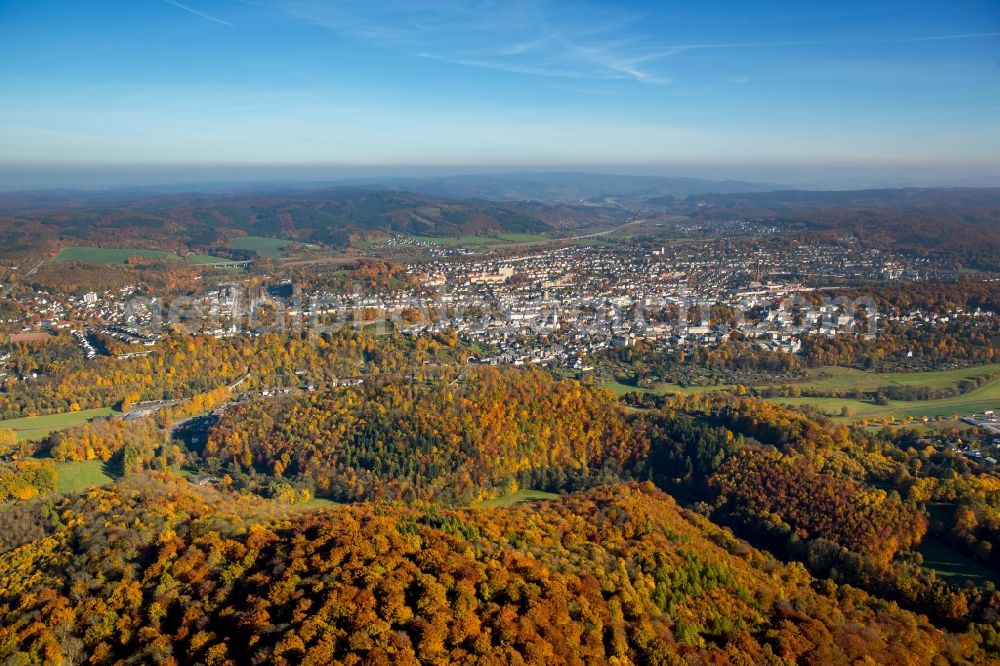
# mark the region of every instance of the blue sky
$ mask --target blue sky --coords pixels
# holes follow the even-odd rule
[[[0,166],[91,165],[341,165],[363,167],[516,167],[592,165],[635,168],[677,165],[788,165],[971,170],[1000,168],[1000,4],[996,0],[937,2],[638,2],[492,1],[150,0],[0,1]]]

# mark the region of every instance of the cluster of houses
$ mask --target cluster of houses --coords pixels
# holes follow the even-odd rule
[[[71,333],[82,351],[87,360],[92,360],[97,357],[98,353],[87,337],[86,333],[81,330],[73,330]]]
[[[852,308],[845,304],[811,305],[803,297],[811,290],[792,280],[762,282],[754,279],[746,257],[723,259],[727,251],[701,244],[682,253],[628,246],[564,247],[507,258],[491,256],[433,261],[409,266],[409,270],[420,277],[424,292],[373,300],[365,305],[391,314],[395,306],[393,298],[417,310],[450,313],[409,324],[402,330],[415,333],[455,330],[465,339],[497,348],[498,353],[481,359],[492,363],[514,364],[558,362],[575,367],[584,365],[583,357],[599,349],[649,340],[668,348],[724,344],[735,331],[764,348],[793,354],[800,349],[802,335],[874,334],[874,322],[859,320]],[[712,316],[713,306],[726,305],[728,316]]]
[[[896,256],[843,239],[827,244],[794,244],[777,253],[766,244],[728,236],[666,245],[617,244],[539,245],[520,254],[499,248],[485,252],[438,246],[408,237],[392,236],[381,243],[435,249],[407,268],[417,286],[369,292],[336,293],[321,289],[305,294],[289,282],[285,298],[258,282],[249,288],[238,282],[218,283],[200,296],[163,299],[136,297],[135,288],[60,298],[44,293],[25,296],[52,328],[79,327],[78,316],[95,327],[75,334],[87,359],[97,355],[86,333],[94,330],[138,348],[126,355],[146,354],[158,339],[146,331],[167,321],[188,324],[192,330],[221,337],[253,334],[286,326],[364,325],[392,323],[409,334],[455,331],[464,339],[493,350],[479,361],[500,364],[557,363],[576,368],[586,367],[586,357],[601,349],[647,341],[670,351],[723,344],[735,333],[769,351],[797,353],[805,335],[875,335],[878,318],[924,324],[967,316],[996,317],[991,313],[938,312],[874,313],[862,318],[853,303],[812,303],[806,280],[895,277],[911,270],[928,273],[919,260]]]

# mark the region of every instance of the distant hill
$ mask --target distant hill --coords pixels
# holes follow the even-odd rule
[[[483,235],[507,232],[552,233],[594,224],[615,223],[626,215],[619,209],[590,206],[549,205],[537,202],[499,202],[480,200],[452,200],[431,195],[387,189],[340,187],[309,190],[249,191],[232,194],[185,193],[145,196],[122,190],[116,198],[109,192],[18,193],[0,196],[0,242],[0,247],[12,253],[24,253],[45,242],[68,240],[76,244],[112,245],[182,251],[223,244],[233,237],[248,234],[340,246],[367,235],[388,232],[399,232],[426,235]]]
[[[628,210],[676,212],[707,220],[723,217],[762,218],[835,236],[847,233],[866,243],[927,254],[948,255],[965,267],[1000,270],[1000,188],[919,188],[846,191],[763,190],[768,186],[734,181],[570,173],[515,173],[418,179],[386,179],[363,186],[330,186],[308,189],[278,186],[223,192],[150,193],[142,189],[128,190],[25,192],[0,195],[0,257],[50,254],[58,244],[140,247],[177,252],[218,248],[240,235],[265,236],[338,247],[390,232],[437,236],[489,235],[507,232],[557,234],[591,226],[614,226],[633,213]]]
[[[754,207],[778,210],[811,208],[824,209],[836,207],[915,208],[942,207],[997,208],[1000,204],[1000,188],[901,188],[896,189],[841,190],[837,191],[793,190],[777,190],[765,192],[750,192],[706,193],[697,198],[706,203],[727,207]]]
[[[207,198],[216,199],[248,197],[264,193],[302,196],[310,193],[364,191],[399,191],[449,199],[503,202],[537,201],[547,203],[576,203],[607,198],[624,198],[635,201],[660,198],[682,199],[693,195],[766,192],[782,189],[779,185],[730,180],[709,180],[696,178],[610,174],[579,172],[512,172],[503,173],[421,177],[376,176],[315,181],[281,182],[250,184],[222,184],[198,186],[125,187],[93,190],[54,189],[0,193],[0,212],[8,212],[101,205],[143,204],[157,200]]]
[[[464,199],[473,198],[500,201],[517,201],[532,200],[546,202],[569,202],[585,200],[600,200],[611,197],[641,200],[661,197],[684,198],[695,194],[714,193],[761,192],[776,189],[777,186],[730,180],[717,181],[680,177],[618,175],[576,172],[519,172],[500,174],[480,174],[427,178],[386,178],[369,181],[384,186],[439,196]]]
[[[921,256],[933,256],[967,268],[1000,271],[1000,188],[941,188],[923,189],[910,188],[851,191],[779,191],[763,193],[717,194],[692,197],[674,207],[679,212],[688,212],[703,219],[718,219],[722,217],[753,217],[793,224],[833,238],[849,236],[866,245],[905,251]]]

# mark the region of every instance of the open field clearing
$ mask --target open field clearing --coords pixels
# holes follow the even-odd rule
[[[40,439],[50,433],[83,424],[96,418],[104,418],[119,415],[118,411],[110,407],[33,417],[16,418],[0,421],[0,429],[11,429],[16,432],[19,441]]]
[[[107,472],[107,463],[99,460],[91,460],[75,462],[62,462],[56,463],[57,473],[56,492],[62,494],[80,492],[92,487],[107,485],[113,481],[113,477]]]
[[[521,243],[540,242],[550,240],[547,236],[538,234],[518,233],[504,233],[496,236],[476,235],[450,236],[434,236],[410,235],[411,239],[430,244],[454,247],[503,243]]]
[[[960,585],[966,581],[970,581],[977,584],[987,581],[996,581],[996,576],[992,571],[945,542],[933,536],[927,536],[917,549],[923,557],[923,566],[936,571],[951,582]]]
[[[595,237],[589,237],[574,239],[570,242],[574,245],[586,247],[601,245],[612,245],[618,242],[617,240],[606,236],[597,236]]]
[[[811,369],[807,372],[816,379],[796,384],[804,389],[833,390],[854,390],[871,391],[888,386],[919,386],[940,389],[954,385],[963,379],[992,374],[1000,374],[1000,363],[951,370],[918,372],[905,372],[883,373],[867,372],[853,368],[833,367]]]
[[[541,234],[521,233],[503,233],[495,237],[501,241],[516,243],[521,243],[536,242],[550,240],[549,237]]]
[[[770,402],[794,406],[811,405],[836,418],[846,421],[921,418],[950,417],[956,413],[961,416],[971,413],[1000,408],[1000,377],[987,384],[967,393],[947,398],[931,400],[890,401],[885,405],[877,405],[871,402],[847,397],[782,397],[766,398]],[[939,389],[945,389],[971,377],[1000,373],[1000,363],[952,370],[905,373],[876,373],[841,367],[830,367],[808,370],[816,379],[794,384],[804,390],[849,391],[871,391],[888,386],[923,386]],[[669,383],[659,384],[653,388],[641,388],[615,381],[600,385],[620,396],[630,392],[687,395],[733,389],[733,385],[685,386]]]
[[[363,259],[369,259],[370,257],[343,255],[334,255],[325,257],[300,259],[294,258],[282,260],[282,266],[328,265],[339,266],[351,266]]]
[[[326,498],[314,497],[309,500],[300,504],[292,505],[296,508],[303,509],[317,509],[334,507],[343,505],[340,503]]]
[[[72,246],[63,249],[55,258],[56,262],[71,261],[84,261],[107,264],[124,264],[132,257],[140,257],[154,259],[166,259],[181,260],[180,256],[174,253],[159,250],[128,248],[113,248]]]
[[[72,246],[63,249],[53,260],[57,262],[74,261],[84,261],[94,263],[117,265],[125,265],[130,258],[137,257],[149,259],[161,259],[183,261],[198,265],[203,264],[230,263],[230,259],[201,254],[192,254],[183,257],[175,253],[158,250],[129,248],[115,248]]]
[[[496,242],[496,240],[487,236],[466,235],[462,236],[432,236],[410,235],[412,240],[433,245],[439,245],[453,247],[490,244]]]
[[[683,386],[673,383],[661,383],[652,388],[639,387],[617,381],[598,384],[599,387],[610,391],[620,396],[632,392],[645,394],[650,393],[659,395],[672,394],[690,395],[735,388],[731,385]]]
[[[229,246],[234,249],[249,250],[255,251],[260,257],[271,258],[280,258],[288,255],[284,250],[284,247],[294,242],[288,240],[275,238],[254,236],[243,236],[234,238],[230,241]]]
[[[223,257],[218,257],[210,255],[198,254],[194,254],[192,255],[187,255],[186,258],[188,262],[196,265],[209,264],[224,264],[235,263],[231,260]]]
[[[502,507],[511,506],[523,502],[554,499],[561,497],[557,494],[538,490],[525,489],[489,500],[483,502],[474,506],[481,507]]]
[[[910,401],[890,401],[885,406],[847,398],[770,398],[771,402],[790,405],[813,405],[834,416],[841,414],[845,407],[851,415],[843,417],[847,420],[861,420],[902,419],[908,417],[919,419],[925,416],[932,419],[938,416],[947,418],[956,413],[961,416],[971,413],[1000,408],[1000,378],[973,391],[955,397],[936,400]]]

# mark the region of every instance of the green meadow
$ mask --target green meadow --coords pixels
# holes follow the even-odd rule
[[[326,498],[314,497],[303,503],[292,505],[296,508],[303,509],[314,509],[327,508],[341,506],[341,503]]]
[[[941,371],[879,373],[863,371],[854,368],[838,367],[829,367],[808,370],[808,374],[815,378],[798,384],[802,388],[833,390],[856,390],[869,391],[888,386],[923,386],[936,389],[945,388],[956,384],[963,379],[990,374],[1000,374],[1000,363]]]
[[[885,405],[877,405],[871,402],[852,398],[828,397],[784,397],[766,398],[771,402],[793,406],[811,405],[834,417],[847,421],[896,419],[947,418],[956,413],[961,416],[971,413],[1000,408],[1000,377],[987,384],[964,394],[936,400],[890,401]],[[803,390],[848,391],[870,391],[889,386],[923,386],[940,389],[956,386],[961,380],[983,375],[1000,374],[1000,363],[943,371],[876,373],[841,367],[827,367],[808,370],[809,379],[794,384]],[[733,385],[683,386],[667,383],[659,384],[653,388],[640,388],[617,381],[600,384],[620,396],[630,392],[687,395],[733,389]],[[849,416],[840,416],[846,410]]]
[[[925,417],[932,419],[939,416],[947,418],[956,413],[961,416],[971,413],[1000,408],[1000,378],[973,391],[953,397],[935,400],[901,401],[890,401],[885,405],[876,405],[872,403],[848,398],[771,398],[772,402],[790,405],[814,405],[830,415],[840,415],[846,406],[852,420],[861,420],[904,419],[908,417],[918,419]],[[927,377],[928,386],[939,386],[935,382],[939,378]],[[946,382],[940,386],[948,386],[952,382]],[[934,373],[919,373],[927,376]]]
[[[180,256],[174,253],[159,250],[128,248],[105,248],[73,246],[64,248],[54,260],[58,262],[69,261],[83,261],[106,264],[124,264],[132,257],[139,257],[155,259],[164,259],[181,260]]]
[[[232,263],[232,260],[222,257],[218,257],[210,255],[198,254],[194,254],[192,255],[187,255],[186,258],[189,263],[200,265],[203,264],[214,264],[219,263],[221,264]]]
[[[106,485],[112,482],[113,478],[110,474],[106,462],[97,460],[74,462],[63,462],[55,463],[57,470],[56,492],[61,494],[81,492],[90,488]]]
[[[288,256],[283,248],[293,242],[288,240],[275,238],[254,236],[243,236],[234,238],[230,241],[229,246],[234,249],[251,250],[255,251],[260,257],[276,259]]]
[[[536,242],[549,240],[549,237],[540,234],[520,233],[503,233],[495,237],[501,241],[518,243],[525,242]]]
[[[505,233],[495,236],[472,235],[452,236],[433,236],[411,235],[410,238],[426,243],[452,247],[482,245],[500,243],[512,243],[535,242],[550,240],[546,236],[538,234],[518,233]]]
[[[40,439],[52,432],[80,425],[96,418],[116,416],[121,413],[111,407],[101,408],[41,416],[17,418],[0,421],[0,429],[11,429],[15,431],[19,441]]]
[[[125,265],[131,257],[140,257],[150,259],[163,259],[181,261],[185,260],[193,264],[201,264],[222,263],[231,261],[225,258],[201,254],[194,254],[183,257],[176,253],[150,249],[122,248],[105,248],[78,246],[71,246],[63,249],[55,258],[55,262],[78,261],[114,265]]]
[[[573,245],[585,247],[589,247],[601,245],[614,245],[619,243],[619,241],[611,236],[606,235],[604,236],[593,236],[582,238],[578,238],[571,241]]]
[[[600,383],[599,387],[610,391],[619,396],[633,392],[645,394],[650,393],[660,395],[671,394],[690,395],[724,390],[734,388],[730,385],[714,385],[700,386],[696,385],[684,386],[673,383],[661,383],[652,388],[639,387],[619,381]]]
[[[987,581],[997,581],[997,577],[992,571],[945,542],[933,536],[927,536],[916,550],[922,554],[924,567],[935,570],[938,574],[954,584],[960,585],[968,581],[977,584]]]
[[[557,494],[538,490],[524,489],[479,503],[474,506],[481,507],[505,507],[514,505],[522,502],[526,502],[542,500],[557,499],[561,496]]]

